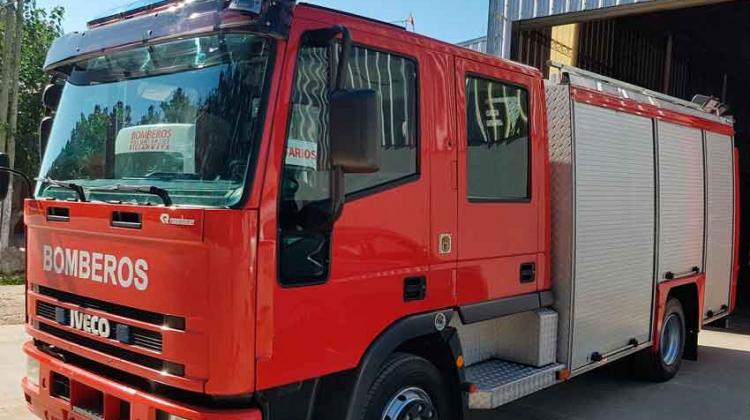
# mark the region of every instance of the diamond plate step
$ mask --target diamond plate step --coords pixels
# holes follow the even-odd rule
[[[553,364],[538,368],[497,359],[491,359],[466,368],[466,381],[477,385],[479,391],[469,394],[469,409],[493,409],[542,389],[554,385],[557,381],[555,373],[565,367],[561,364]]]

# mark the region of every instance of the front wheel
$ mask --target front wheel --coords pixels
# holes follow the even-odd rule
[[[637,355],[636,359],[638,375],[646,379],[657,382],[665,382],[674,377],[681,367],[686,338],[686,325],[684,312],[679,299],[671,298],[666,305],[660,336],[659,349],[655,352],[651,349],[647,349]]]
[[[442,376],[436,367],[427,360],[415,355],[403,353],[396,353],[389,358],[383,366],[369,390],[360,420],[450,420],[451,415],[445,383]]]

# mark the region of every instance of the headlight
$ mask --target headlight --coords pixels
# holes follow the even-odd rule
[[[26,376],[28,380],[32,383],[37,386],[39,385],[40,369],[40,364],[38,360],[31,357],[27,357],[26,372]]]

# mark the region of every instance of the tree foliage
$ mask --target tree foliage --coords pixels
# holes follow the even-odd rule
[[[21,49],[21,55],[19,81],[18,126],[16,132],[16,148],[15,167],[26,173],[37,174],[39,162],[38,153],[38,126],[44,115],[44,111],[41,101],[41,95],[44,87],[49,81],[49,77],[43,72],[43,66],[47,52],[53,40],[62,34],[62,21],[64,14],[64,8],[58,7],[48,10],[38,7],[35,0],[26,1]],[[4,27],[0,21],[0,34],[4,34]],[[0,55],[0,68],[4,65]]]

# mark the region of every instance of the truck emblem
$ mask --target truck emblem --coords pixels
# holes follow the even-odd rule
[[[111,332],[111,328],[108,320],[104,318],[83,313],[76,310],[70,310],[70,316],[69,327],[97,336],[105,338],[109,338]]]
[[[452,235],[449,233],[441,233],[439,236],[439,253],[444,255],[452,253]]]
[[[437,331],[443,331],[447,325],[447,319],[445,314],[441,312],[435,315],[434,324]]]
[[[162,213],[160,216],[160,220],[162,224],[170,225],[183,226],[195,226],[195,220],[186,218],[178,217],[172,217],[166,213]]]

